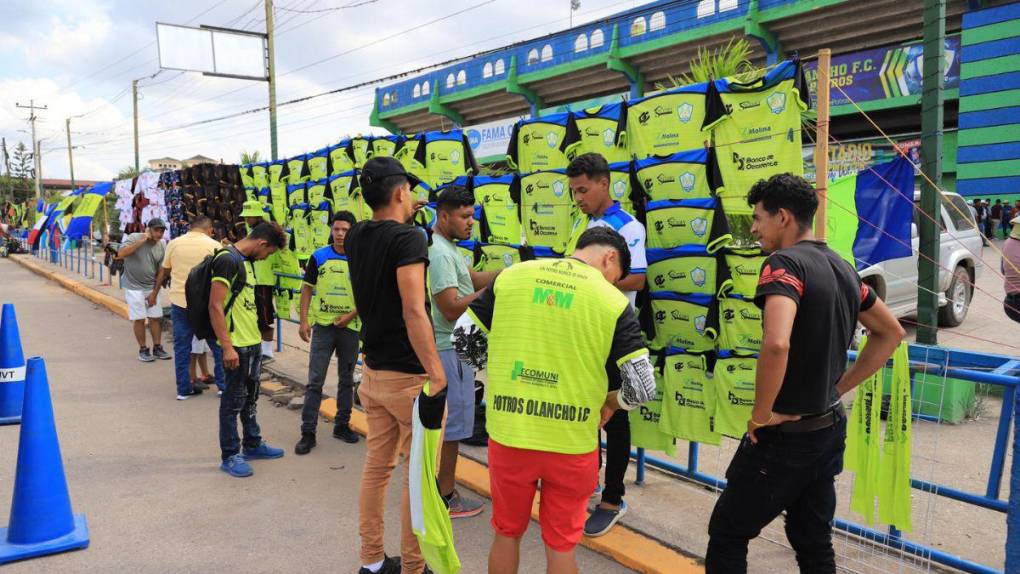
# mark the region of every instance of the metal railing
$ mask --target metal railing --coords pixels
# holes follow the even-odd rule
[[[1005,356],[979,353],[915,344],[911,344],[909,353],[911,366],[911,385],[914,386],[914,375],[918,372],[1003,387],[1003,399],[985,493],[972,493],[948,486],[912,478],[911,483],[912,488],[979,507],[1004,513],[1008,513],[1008,502],[1000,498],[1001,486],[1011,425],[1014,415],[1017,390],[1020,385],[1020,360]],[[908,540],[894,526],[884,532],[842,519],[836,519],[833,524],[837,529],[882,545],[966,572],[988,574],[1002,572],[996,569],[926,545]],[[677,475],[714,488],[723,489],[726,485],[725,479],[699,471],[698,466],[700,444],[696,442],[689,442],[687,466],[648,454],[641,448],[632,450],[631,455],[636,462],[636,484],[643,484],[648,466]],[[932,420],[932,417],[915,414],[913,420]],[[848,353],[850,361],[856,360],[857,353],[852,351]],[[1014,463],[1014,473],[1020,465]]]

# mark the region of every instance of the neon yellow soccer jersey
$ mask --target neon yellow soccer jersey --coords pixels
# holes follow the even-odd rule
[[[561,148],[567,131],[568,112],[541,117],[521,120],[514,126],[507,151],[508,165],[522,174],[539,171],[565,168],[569,163]]]
[[[723,184],[720,194],[727,215],[750,214],[753,210],[746,203],[747,193],[756,182],[776,174],[789,172],[795,175],[804,175],[800,114],[809,108],[810,97],[800,61],[783,61],[760,79],[744,84],[733,79],[722,79],[711,83],[706,98],[708,103],[704,127],[711,130]]]
[[[628,161],[630,157],[627,149],[618,143],[617,132],[622,105],[620,102],[570,113],[564,138],[561,147],[568,162],[585,153],[597,153],[603,156],[609,164]]]
[[[703,148],[707,137],[702,128],[705,116],[705,102],[706,84],[698,84],[669,90],[623,103],[618,131],[621,143],[625,143],[632,158],[641,159],[657,155],[666,156],[685,150]]]
[[[518,206],[527,244],[534,247],[546,247],[562,254],[570,241],[575,203],[572,200],[565,171],[561,169],[533,173],[517,176],[511,188],[511,197]]]

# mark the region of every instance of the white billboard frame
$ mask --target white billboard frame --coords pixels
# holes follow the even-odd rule
[[[269,81],[268,60],[266,56],[268,48],[268,35],[263,33],[209,26],[194,27],[162,22],[156,22],[156,37],[159,65],[161,69],[198,72],[208,76],[264,81]],[[221,71],[217,64],[216,51],[217,38],[221,36],[225,37],[229,36],[251,38],[255,38],[261,41],[260,57],[262,76],[239,73],[230,73],[226,71]],[[164,53],[165,44],[161,42],[161,28],[167,29],[186,30],[204,37],[199,40],[199,44],[208,41],[208,53],[199,54],[200,59],[206,60],[196,65],[190,65],[186,62],[175,62],[169,53]]]

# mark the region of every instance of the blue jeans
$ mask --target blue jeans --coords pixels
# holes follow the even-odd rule
[[[192,388],[189,371],[189,363],[191,355],[191,348],[194,332],[188,320],[186,309],[172,304],[171,311],[173,330],[174,358],[177,393],[183,395],[191,392]],[[225,387],[225,378],[222,360],[222,351],[218,345],[209,344],[214,358],[214,376],[217,387],[222,391]]]
[[[239,358],[239,368],[226,370],[226,385],[221,398],[219,412],[219,438],[223,461],[241,451],[242,441],[238,434],[237,422],[240,417],[243,436],[243,446],[247,449],[256,448],[262,441],[259,426],[256,419],[256,404],[259,392],[259,377],[261,370],[261,344],[235,348]],[[214,348],[221,350],[217,343]],[[210,349],[215,344],[210,342]]]

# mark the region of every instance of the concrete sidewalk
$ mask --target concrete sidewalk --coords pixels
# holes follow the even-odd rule
[[[265,439],[288,450],[285,459],[254,462],[255,476],[245,479],[232,479],[219,470],[216,394],[175,402],[171,362],[138,363],[130,327],[120,317],[79,298],[8,260],[0,260],[0,300],[16,304],[26,356],[41,355],[46,359],[62,451],[75,512],[87,515],[92,545],[86,550],[17,563],[3,567],[4,573],[67,572],[355,572],[358,566],[357,499],[365,444],[347,445],[326,437],[312,454],[297,458],[291,450],[299,436],[297,415],[261,399],[259,417]],[[491,534],[487,512],[480,517],[453,523],[459,551],[467,573],[483,572]],[[0,427],[0,516],[7,517],[16,461],[19,426]],[[521,572],[544,571],[544,555],[536,527],[524,539]],[[399,533],[398,471],[395,475],[387,506],[387,549],[397,553]],[[612,573],[629,571],[604,556],[580,548],[579,561],[582,572]]]

